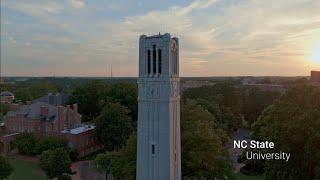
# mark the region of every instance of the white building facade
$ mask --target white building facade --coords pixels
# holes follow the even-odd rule
[[[167,33],[163,35],[147,36],[143,35],[140,37],[139,56],[139,73],[138,86],[139,90],[138,105],[137,160],[137,180],[181,180],[181,154],[180,131],[180,90],[179,67],[179,45],[178,38],[172,37]]]

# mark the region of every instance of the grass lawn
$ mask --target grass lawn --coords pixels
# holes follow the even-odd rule
[[[44,173],[38,165],[34,163],[25,161],[20,159],[13,159],[15,160],[11,160],[11,164],[13,165],[14,169],[13,173],[6,179],[8,180],[47,180],[47,178]]]
[[[255,176],[249,176],[244,174],[240,172],[236,174],[236,179],[239,180],[264,180],[265,179],[263,175]]]

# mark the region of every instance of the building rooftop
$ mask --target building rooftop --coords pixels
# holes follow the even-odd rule
[[[49,104],[52,105],[57,106],[66,104],[69,99],[69,95],[65,93],[61,92],[62,93],[58,93],[54,94],[50,93],[48,95],[44,96],[41,97],[32,101],[32,103],[40,102],[44,102]]]
[[[157,38],[170,37],[172,36],[168,33],[162,34],[160,34],[160,31],[159,34],[149,36],[145,35],[141,35],[140,38],[144,38],[148,39]]]
[[[10,133],[12,134],[8,134],[1,136],[3,137],[7,137],[14,136],[19,134],[21,133]]]
[[[24,115],[23,116],[30,119],[49,120],[54,120],[57,115],[58,112],[57,107],[44,102],[38,102],[28,105],[24,105],[20,107],[17,111],[10,111],[5,115],[9,117],[20,115]],[[48,109],[48,115],[45,117],[44,118],[41,114],[41,107],[47,107]]]
[[[89,131],[94,129],[96,127],[93,125],[85,125],[72,129],[60,131],[63,133],[75,134],[73,135],[78,134]]]
[[[14,94],[9,91],[4,91],[0,93],[0,96],[14,96]]]

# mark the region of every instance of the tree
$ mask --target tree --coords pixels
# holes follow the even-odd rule
[[[138,105],[137,100],[138,94],[137,85],[134,83],[116,83],[118,84],[114,84],[109,87],[105,95],[106,96],[107,102],[118,102],[122,105],[128,107],[128,108],[130,111],[130,115],[131,115],[134,122],[136,122],[137,118],[137,108],[138,110],[137,103]]]
[[[70,97],[69,102],[70,104],[77,103],[79,106],[79,113],[83,116],[82,120],[85,121],[90,121],[95,119],[99,114],[103,106],[105,100],[104,100],[103,96],[107,90],[107,86],[104,82],[95,80],[96,81],[91,81],[86,84],[85,84],[74,89]]]
[[[273,151],[291,152],[289,162],[273,160],[275,161],[266,161],[265,166],[266,179],[316,179],[320,178],[320,131],[320,89],[312,86],[304,85],[298,85],[288,90],[281,98],[266,109],[253,127],[253,136],[255,139],[273,141],[275,144],[275,149]]]
[[[42,170],[43,169],[44,170],[49,178],[60,177],[65,177],[62,175],[66,174],[70,174],[71,173],[71,169],[70,168],[71,162],[68,151],[62,148],[56,148],[58,149],[43,151],[40,157]]]
[[[34,134],[28,133],[23,133],[17,137],[12,143],[13,147],[18,149],[19,153],[27,155],[35,155],[36,153],[35,149],[36,145],[36,140],[33,135]]]
[[[134,180],[136,176],[136,146],[137,140],[136,135],[134,132],[129,138],[127,141],[126,146],[122,147],[119,151],[108,151],[104,154],[99,154],[96,158],[95,160],[100,170],[107,170],[108,173],[112,175],[115,179],[119,179]]]
[[[227,82],[222,83],[218,83],[212,86],[204,86],[195,88],[191,88],[186,90],[183,95],[182,102],[184,102],[188,99],[193,99],[197,100],[199,104],[206,108],[209,112],[213,114],[216,120],[217,126],[226,130],[242,126],[242,121],[243,117],[241,111],[243,102],[241,96],[241,90],[235,86],[235,84]]]
[[[186,105],[183,105],[181,118],[182,136],[181,142],[182,144],[182,172],[184,178],[199,179],[203,178],[210,179],[218,178],[219,179],[234,178],[231,162],[229,161],[227,152],[224,148],[224,144],[227,142],[226,133],[220,129],[215,129],[214,118],[205,108],[197,104],[197,102],[188,100]],[[107,170],[108,173],[113,175],[115,179],[135,179],[136,165],[136,135],[134,132],[130,137],[124,146],[117,151],[107,151],[106,153],[98,155],[95,160],[100,170]]]
[[[71,149],[68,146],[68,141],[65,139],[58,137],[45,137],[38,142],[36,146],[36,150],[37,154],[41,154],[43,151],[50,150],[55,150],[53,149],[61,148],[65,149],[69,151]]]
[[[2,155],[0,155],[0,179],[4,179],[6,178],[13,172],[13,168],[11,164],[10,164],[8,159]]]
[[[4,104],[0,104],[0,119],[9,111],[9,107],[8,106]]]
[[[15,98],[22,101],[23,102],[29,101],[40,97],[48,94],[49,93],[55,93],[60,91],[60,89],[56,84],[49,82],[27,82],[29,83],[24,83],[18,84],[13,87],[12,86],[14,95],[15,93]]]
[[[106,149],[111,151],[119,148],[124,145],[126,141],[130,135],[132,131],[132,121],[130,117],[128,115],[130,111],[125,107],[121,105],[118,103],[108,103],[103,109],[100,114],[96,119],[96,127],[95,129],[97,138],[106,148]]]
[[[214,116],[205,109],[199,105],[198,106],[196,101],[188,100],[182,107],[181,120],[181,128],[182,134],[181,138],[182,154],[182,173],[185,178],[196,179],[224,179],[226,178],[231,179],[235,177],[232,171],[232,165],[228,158],[228,154],[223,145],[224,138],[225,134],[221,133],[222,132],[215,129],[215,120]]]
[[[243,101],[242,112],[246,121],[250,124],[249,125],[253,124],[258,118],[261,114],[264,109],[270,105],[277,99],[280,97],[280,93],[275,91],[263,91],[257,88],[245,88],[242,96],[243,96]]]

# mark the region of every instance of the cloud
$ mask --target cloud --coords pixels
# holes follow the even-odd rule
[[[182,5],[171,5],[165,8],[148,8],[146,4],[137,4],[137,8],[126,8],[125,3],[118,1],[111,3],[88,3],[78,0],[70,0],[68,1],[45,1],[30,3],[13,1],[5,1],[5,7],[18,11],[29,16],[36,17],[40,22],[33,22],[34,29],[24,29],[27,25],[14,22],[10,19],[4,19],[11,22],[4,27],[14,26],[21,27],[10,31],[4,28],[6,36],[12,36],[17,43],[30,42],[32,46],[18,48],[40,48],[33,51],[39,58],[48,59],[47,56],[60,55],[54,61],[63,62],[65,68],[74,68],[73,64],[77,64],[80,72],[89,69],[87,73],[105,72],[105,64],[112,64],[118,75],[137,76],[138,46],[138,39],[141,34],[149,35],[168,32],[180,39],[180,55],[182,75],[192,76],[230,75],[304,75],[310,68],[306,67],[309,52],[315,42],[320,40],[320,1],[299,0],[295,1],[289,0],[271,0],[267,3],[263,1],[249,0],[239,1],[195,0],[188,4]],[[112,14],[108,14],[107,8],[116,7],[112,9]],[[19,37],[13,36],[19,30]],[[23,53],[31,52],[26,50],[18,52]],[[43,30],[44,33],[39,33],[38,29]],[[28,55],[30,60],[32,55]],[[20,58],[25,57],[21,54]]]
[[[188,14],[194,10],[198,10],[206,8],[213,4],[217,2],[219,0],[196,0],[194,1],[187,6],[185,7],[174,7],[173,6],[172,11],[177,11],[177,14],[181,15],[185,15]]]
[[[8,4],[8,7],[18,11],[27,15],[39,17],[44,16],[59,14],[64,8],[62,5],[56,2],[52,1],[42,1],[37,3],[19,2],[20,3],[13,2]]]
[[[82,0],[69,0],[70,3],[73,8],[81,9],[82,8],[85,6],[85,2]]]

